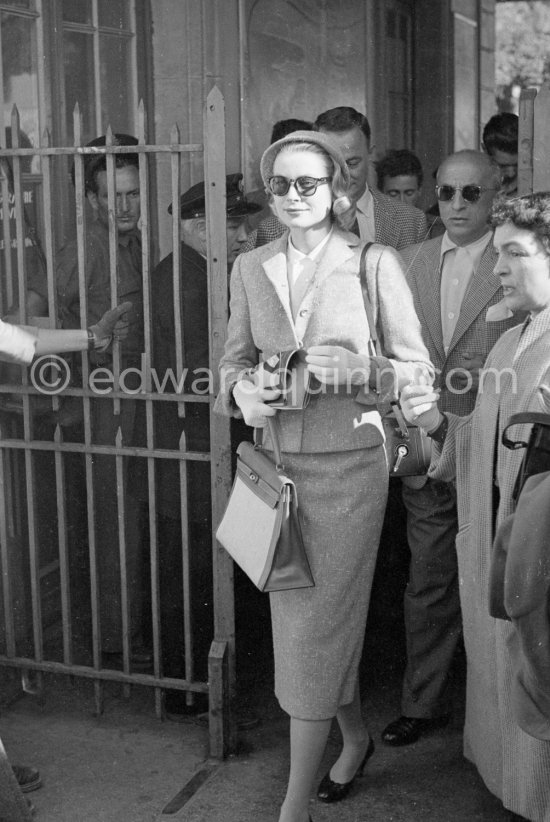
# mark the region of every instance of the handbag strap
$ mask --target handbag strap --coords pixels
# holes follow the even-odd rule
[[[272,443],[275,460],[275,467],[278,473],[282,473],[284,470],[284,464],[283,464],[278,433],[277,414],[273,417],[266,417]],[[263,445],[263,433],[264,429],[259,427],[254,427],[254,445],[261,449]]]
[[[507,432],[510,427],[520,424],[537,424],[550,426],[550,414],[542,412],[527,412],[521,412],[511,415],[502,434],[502,444],[507,448],[511,450],[516,450],[527,447],[528,443],[521,440],[512,440],[507,436]]]
[[[370,332],[370,336],[369,345],[374,352],[374,355],[381,355],[380,345],[377,333],[374,315],[368,292],[368,287],[366,275],[366,267],[367,255],[370,248],[374,243],[370,242],[365,244],[361,252],[360,260],[359,275],[363,301]]]
[[[359,275],[364,307],[370,331],[369,347],[371,350],[371,356],[382,356],[382,352],[377,332],[375,319],[373,310],[368,291],[368,286],[366,274],[367,256],[369,250],[374,243],[370,242],[365,244],[361,252],[360,260]],[[408,437],[409,435],[407,423],[397,401],[392,401],[390,404],[395,416],[403,437]]]

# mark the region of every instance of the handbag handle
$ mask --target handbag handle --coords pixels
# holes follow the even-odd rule
[[[277,428],[276,417],[266,417],[272,443],[275,460],[275,467],[278,473],[282,473],[284,470],[284,464],[283,464],[279,438]],[[254,444],[257,448],[261,448],[263,444],[263,428],[256,427],[254,430]]]
[[[550,414],[542,412],[520,412],[515,414],[511,415],[502,434],[502,444],[507,448],[511,450],[516,450],[527,447],[528,443],[521,440],[512,440],[508,437],[507,432],[510,427],[519,424],[540,424],[550,426]]]

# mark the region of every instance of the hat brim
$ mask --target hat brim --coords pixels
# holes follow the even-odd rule
[[[303,131],[294,131],[269,146],[264,152],[261,159],[260,170],[264,184],[267,189],[269,180],[273,175],[273,166],[276,158],[285,145],[296,143],[307,143],[319,146],[329,155],[335,165],[340,169],[344,186],[348,187],[350,183],[350,174],[344,156],[336,145],[325,132]]]

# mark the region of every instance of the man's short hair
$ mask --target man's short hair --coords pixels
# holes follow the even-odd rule
[[[313,124],[309,121],[298,119],[290,118],[277,121],[277,122],[273,125],[270,142],[273,143],[295,131],[312,130]]]
[[[495,149],[509,154],[518,154],[518,128],[519,120],[517,115],[509,112],[504,112],[491,117],[484,128],[482,140],[485,149],[490,155]]]
[[[360,128],[366,138],[367,144],[370,148],[371,131],[369,123],[366,117],[351,107],[343,106],[331,109],[324,112],[317,117],[313,125],[314,130],[318,131],[335,132],[345,132],[356,126]]]
[[[385,178],[391,178],[399,176],[412,176],[416,177],[419,189],[423,181],[423,170],[419,158],[412,152],[406,149],[388,151],[375,165],[377,176],[377,184],[380,191],[383,191]]]
[[[84,155],[84,176],[85,192],[97,193],[98,188],[97,179],[97,175],[102,171],[106,171],[107,166],[106,159],[106,154],[92,155],[88,154]],[[134,166],[139,169],[139,155],[136,153],[129,153],[125,154],[113,154],[115,168],[121,168],[129,166]],[[129,146],[138,145],[138,140],[134,136],[121,133],[113,134],[112,145],[117,146]],[[88,142],[85,147],[100,147],[106,145],[106,136],[103,135]],[[74,186],[75,183],[74,162],[71,169],[71,179]]]

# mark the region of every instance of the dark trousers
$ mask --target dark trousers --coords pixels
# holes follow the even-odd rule
[[[412,489],[403,484],[402,494],[407,513],[407,533],[411,556],[408,582],[404,597],[404,612],[407,650],[407,665],[403,684],[402,711],[403,715],[424,718],[437,716],[449,711],[449,676],[456,648],[461,635],[462,625],[458,584],[458,573],[455,543],[457,528],[456,492],[453,485],[429,479],[421,489]]]

